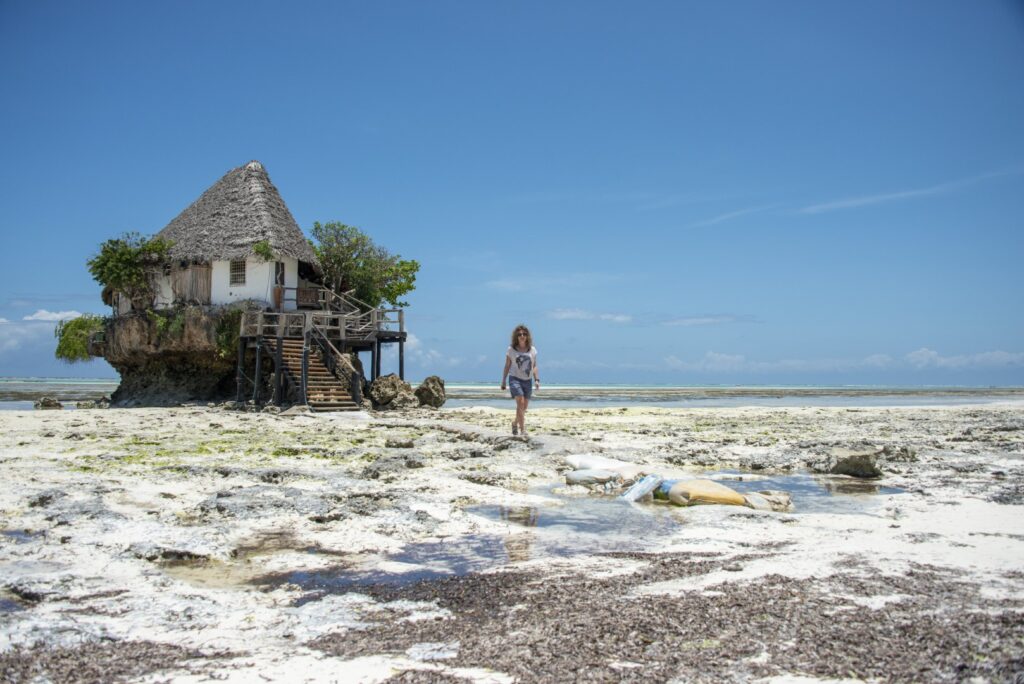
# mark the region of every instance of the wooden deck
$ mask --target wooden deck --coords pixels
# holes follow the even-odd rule
[[[350,383],[348,378],[337,377],[335,360],[340,354],[369,351],[371,355],[370,380],[380,376],[382,345],[399,344],[399,376],[404,380],[404,344],[407,339],[403,309],[373,308],[349,295],[338,295],[328,290],[317,289],[314,296],[308,291],[313,288],[299,288],[294,300],[307,304],[316,301],[318,307],[312,310],[244,312],[240,323],[237,378],[239,402],[244,398],[246,385],[252,386],[252,398],[259,402],[260,372],[263,354],[270,354],[275,367],[274,402],[280,404],[287,391],[285,385],[290,383],[292,393],[316,410],[335,410],[328,405],[320,406],[311,392],[315,390],[321,396],[349,396],[348,401],[359,402],[357,383]],[[255,349],[255,367],[251,379],[246,373],[246,350]],[[286,360],[280,351],[285,349],[293,352]],[[294,350],[301,350],[301,357],[296,357]]]

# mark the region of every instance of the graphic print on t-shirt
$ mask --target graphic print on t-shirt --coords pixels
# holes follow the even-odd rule
[[[532,369],[531,357],[529,353],[520,353],[516,355],[516,364],[519,371],[519,376],[528,379],[530,376]]]

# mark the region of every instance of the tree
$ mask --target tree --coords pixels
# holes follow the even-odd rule
[[[416,274],[421,266],[416,260],[406,260],[373,243],[370,237],[357,228],[338,222],[319,223],[315,221],[312,231],[314,239],[311,243],[324,271],[325,286],[338,293],[351,293],[357,298],[371,307],[378,307],[384,302],[401,307],[409,304],[399,299],[415,288]]]
[[[105,287],[119,292],[130,299],[134,308],[145,309],[152,305],[154,290],[152,282],[153,269],[166,261],[171,242],[158,238],[147,238],[135,233],[124,233],[120,238],[110,239],[101,244],[99,253],[87,261],[87,266],[94,279]]]
[[[90,360],[91,357],[88,350],[89,340],[93,333],[103,330],[104,326],[104,320],[101,316],[86,314],[68,321],[60,321],[57,325],[54,332],[58,342],[55,352],[55,357],[68,363],[72,363]]]

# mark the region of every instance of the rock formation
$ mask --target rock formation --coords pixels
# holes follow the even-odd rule
[[[428,406],[436,408],[442,407],[446,400],[445,387],[444,380],[438,376],[434,375],[426,378],[414,392],[421,406]]]
[[[111,397],[111,403],[117,406],[160,405],[176,405],[184,402],[234,399],[236,386],[235,381],[236,350],[240,309],[232,307],[209,307],[191,306],[160,313],[141,312],[118,316],[107,321],[103,343],[90,351],[95,355],[103,357],[121,375],[121,383]]]

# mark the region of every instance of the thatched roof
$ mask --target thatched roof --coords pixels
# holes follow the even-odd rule
[[[292,257],[312,265],[319,271],[319,263],[310,245],[260,162],[253,161],[229,171],[156,235],[173,242],[169,256],[176,260],[203,261],[241,259],[254,254],[254,245],[265,240],[269,242],[274,255]]]

